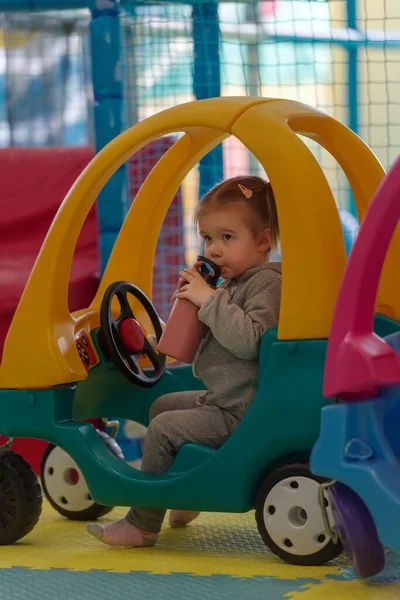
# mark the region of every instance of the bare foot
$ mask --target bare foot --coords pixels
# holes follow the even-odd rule
[[[191,511],[175,510],[171,510],[169,517],[169,523],[172,528],[177,528],[184,527],[196,518],[200,513],[200,511]]]
[[[155,545],[158,535],[157,533],[150,533],[141,531],[131,524],[125,518],[105,525],[103,525],[96,523],[87,524],[86,528],[87,532],[95,537],[102,542],[109,545],[116,546],[138,547]]]

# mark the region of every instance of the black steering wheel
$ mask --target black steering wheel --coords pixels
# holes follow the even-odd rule
[[[165,370],[166,357],[156,352],[145,336],[139,324],[136,320],[126,295],[131,294],[138,299],[146,311],[152,323],[158,343],[162,334],[162,326],[158,315],[153,305],[146,295],[136,286],[127,282],[120,281],[110,285],[105,292],[102,299],[100,309],[100,323],[101,327],[99,339],[102,349],[118,369],[131,383],[144,388],[153,387],[161,378]],[[139,360],[142,355],[146,355],[150,360],[154,369],[148,377],[139,366]],[[118,299],[120,306],[120,313],[115,320],[111,312],[111,307],[114,296]]]

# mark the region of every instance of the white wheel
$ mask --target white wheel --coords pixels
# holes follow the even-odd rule
[[[56,445],[49,454],[43,466],[42,475],[42,480],[48,495],[57,506],[62,509],[77,513],[92,507],[95,503],[90,494],[84,478],[76,462],[63,450]]]
[[[341,553],[341,546],[334,544],[325,531],[318,495],[319,491],[320,480],[310,473],[307,466],[302,464],[297,464],[281,468],[271,474],[264,482],[257,497],[256,508],[256,517],[259,530],[265,542],[272,551],[285,560],[297,564],[321,564]],[[331,508],[326,500],[327,511],[329,520],[333,523]]]
[[[67,518],[80,521],[93,520],[110,512],[113,507],[97,504],[91,496],[82,473],[77,464],[63,449],[50,443],[42,457],[41,466],[41,479],[43,491],[47,499],[54,509]],[[124,457],[122,451],[116,441],[103,431],[97,430],[104,443],[114,455],[124,461]]]
[[[313,479],[305,477],[289,477],[280,481],[273,487],[265,498],[263,514],[265,524],[271,538],[282,550],[301,555],[307,555],[312,554],[322,549],[329,543],[330,539],[325,532],[318,496],[319,483]],[[327,509],[328,515],[332,518],[330,506]]]

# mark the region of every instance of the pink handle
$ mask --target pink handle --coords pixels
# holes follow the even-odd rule
[[[324,380],[324,395],[328,397],[346,394],[362,397],[369,394],[376,395],[377,386],[400,384],[400,356],[382,339],[373,333],[374,312],[378,286],[381,272],[389,245],[400,216],[400,156],[389,171],[379,186],[362,223],[345,270],[336,305],[328,344]]]

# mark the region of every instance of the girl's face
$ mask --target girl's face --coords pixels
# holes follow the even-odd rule
[[[205,256],[215,262],[221,269],[221,277],[225,279],[237,278],[250,268],[266,262],[269,256],[270,240],[270,233],[268,228],[255,237],[248,224],[248,217],[245,204],[240,202],[235,202],[213,209],[199,218],[199,230],[205,245]]]

